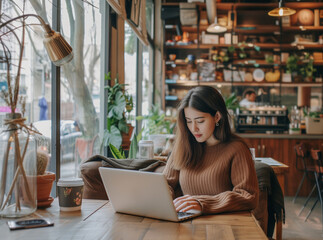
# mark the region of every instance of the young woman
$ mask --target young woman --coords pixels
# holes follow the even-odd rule
[[[177,125],[175,144],[165,169],[164,173],[172,190],[180,189],[183,195],[173,200],[177,211],[187,211],[191,209],[199,210],[206,214],[236,211],[251,210],[257,207],[259,192],[258,183],[253,160],[248,147],[243,140],[231,132],[228,115],[224,100],[218,91],[214,88],[206,86],[201,86],[190,90],[181,102],[178,110]]]

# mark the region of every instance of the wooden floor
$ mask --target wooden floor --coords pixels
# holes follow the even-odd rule
[[[292,203],[293,197],[285,197],[285,205],[286,215],[285,224],[283,224],[283,239],[286,240],[323,240],[323,234],[321,220],[321,206],[319,202],[318,203],[306,222],[304,221],[308,212],[312,206],[316,198],[311,199],[309,203],[307,208],[303,210],[301,216],[297,216],[305,201],[305,197],[298,197],[295,203]]]

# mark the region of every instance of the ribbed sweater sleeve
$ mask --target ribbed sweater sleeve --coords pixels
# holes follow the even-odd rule
[[[200,202],[203,213],[207,214],[234,211],[251,210],[257,206],[259,193],[257,177],[253,161],[248,147],[240,141],[235,141],[228,143],[220,143],[214,146],[206,147],[204,156],[201,160],[201,167],[197,169],[182,169],[178,171],[171,168],[171,164],[167,163],[164,173],[168,181],[169,185],[173,188],[179,183],[184,195],[190,195]]]

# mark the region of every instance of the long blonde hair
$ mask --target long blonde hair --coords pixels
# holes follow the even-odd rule
[[[223,98],[219,92],[215,88],[207,86],[200,86],[190,90],[180,103],[178,108],[176,132],[175,144],[171,155],[173,167],[177,169],[186,168],[193,168],[198,167],[199,160],[203,158],[205,143],[198,143],[190,131],[187,126],[184,110],[185,108],[190,107],[202,112],[211,114],[213,117],[218,111],[222,117],[219,122],[219,126],[216,126],[213,134],[215,138],[221,142],[229,142],[234,135],[231,132],[228,115],[229,115]]]

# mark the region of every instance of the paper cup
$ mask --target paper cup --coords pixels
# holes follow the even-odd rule
[[[60,210],[63,211],[76,211],[81,210],[82,198],[84,181],[80,178],[67,178],[63,179],[59,179],[58,184],[57,182],[58,192]]]

